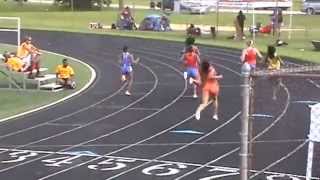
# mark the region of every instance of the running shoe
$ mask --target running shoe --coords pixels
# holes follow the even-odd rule
[[[130,96],[131,96],[131,93],[127,90],[125,93],[125,95]]]
[[[219,119],[217,114],[214,114],[212,118],[214,119],[212,120],[218,120]]]
[[[184,72],[183,75],[183,76],[186,81],[188,76],[187,72]]]
[[[125,75],[122,75],[121,77],[121,81],[125,81],[126,79]]]
[[[193,98],[198,98],[197,94],[195,94],[194,93]]]
[[[195,116],[196,120],[200,120],[200,111],[198,109],[195,114]]]
[[[194,81],[194,79],[193,78],[189,78],[189,84],[192,85]]]

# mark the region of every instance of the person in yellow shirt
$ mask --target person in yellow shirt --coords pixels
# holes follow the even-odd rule
[[[5,52],[4,55],[4,61],[8,69],[12,71],[18,72],[22,72],[23,68],[23,63],[20,58],[19,58],[13,54],[11,52],[11,54],[7,52]]]
[[[272,71],[279,70],[284,63],[281,58],[277,55],[275,47],[270,45],[268,48],[267,52],[266,61],[267,69]],[[275,100],[277,99],[277,92],[279,91],[280,87],[280,86],[282,82],[281,78],[277,77],[273,77],[269,80],[271,80],[273,88],[273,94],[272,99]]]
[[[58,65],[56,68],[56,72],[57,84],[59,84],[63,85],[64,88],[73,89],[77,86],[76,85],[74,79],[74,73],[75,75],[73,68],[68,64],[68,60],[67,59],[63,59],[62,61],[62,65]]]

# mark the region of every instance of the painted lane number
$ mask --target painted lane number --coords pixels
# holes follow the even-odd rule
[[[174,175],[179,173],[181,171],[178,169],[183,169],[187,168],[187,166],[182,164],[173,164],[167,163],[169,164],[161,164],[152,166],[144,169],[142,172],[147,175],[164,176],[169,176]],[[156,173],[160,171],[165,171],[167,172],[158,173]],[[173,168],[169,166],[177,166],[177,168]]]
[[[131,159],[115,159],[111,158],[100,162],[96,165],[88,165],[88,168],[92,170],[109,171],[117,170],[122,169],[128,166],[125,163],[135,162],[137,160]],[[105,167],[106,166],[108,167]]]
[[[72,164],[72,160],[74,160],[78,158],[82,157],[82,155],[78,155],[74,156],[68,156],[56,158],[43,160],[41,161],[46,163],[48,163],[44,165],[46,166],[55,167],[59,167],[64,164]]]
[[[2,163],[11,163],[20,162],[25,160],[30,157],[33,157],[38,155],[38,153],[34,152],[32,152],[24,150],[22,151],[21,151],[9,153],[9,155],[11,158],[15,158],[14,159],[2,161]]]

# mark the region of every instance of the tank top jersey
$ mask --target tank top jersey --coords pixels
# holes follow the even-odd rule
[[[217,75],[217,73],[213,67],[211,67],[208,74],[208,78],[204,81],[203,88],[203,90],[208,91],[212,94],[217,95],[218,95],[220,87],[219,88],[219,83],[217,79],[213,78],[209,78],[216,75]]]
[[[198,68],[197,55],[193,52],[189,52],[185,54],[184,57],[184,62],[186,66],[186,67],[197,68]]]
[[[124,53],[122,53],[122,64],[120,64],[124,67],[131,67],[132,65],[132,61],[130,53],[126,52]]]
[[[248,64],[255,65],[256,63],[256,58],[257,54],[255,49],[253,48],[248,48],[246,51],[245,60]]]

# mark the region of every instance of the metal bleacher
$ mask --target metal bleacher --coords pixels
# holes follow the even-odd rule
[[[28,78],[28,76],[29,72],[17,72],[11,71],[7,68],[5,64],[1,62],[0,65],[0,76],[4,76],[7,85],[3,85],[3,81],[2,84],[2,88],[16,89],[29,90],[33,90],[31,89],[37,90],[58,91],[62,90],[62,85],[56,84],[56,75],[54,74],[49,74],[48,72],[48,68],[40,68],[40,73],[43,77],[36,77],[32,79]],[[34,71],[34,75],[36,73],[35,69]]]

